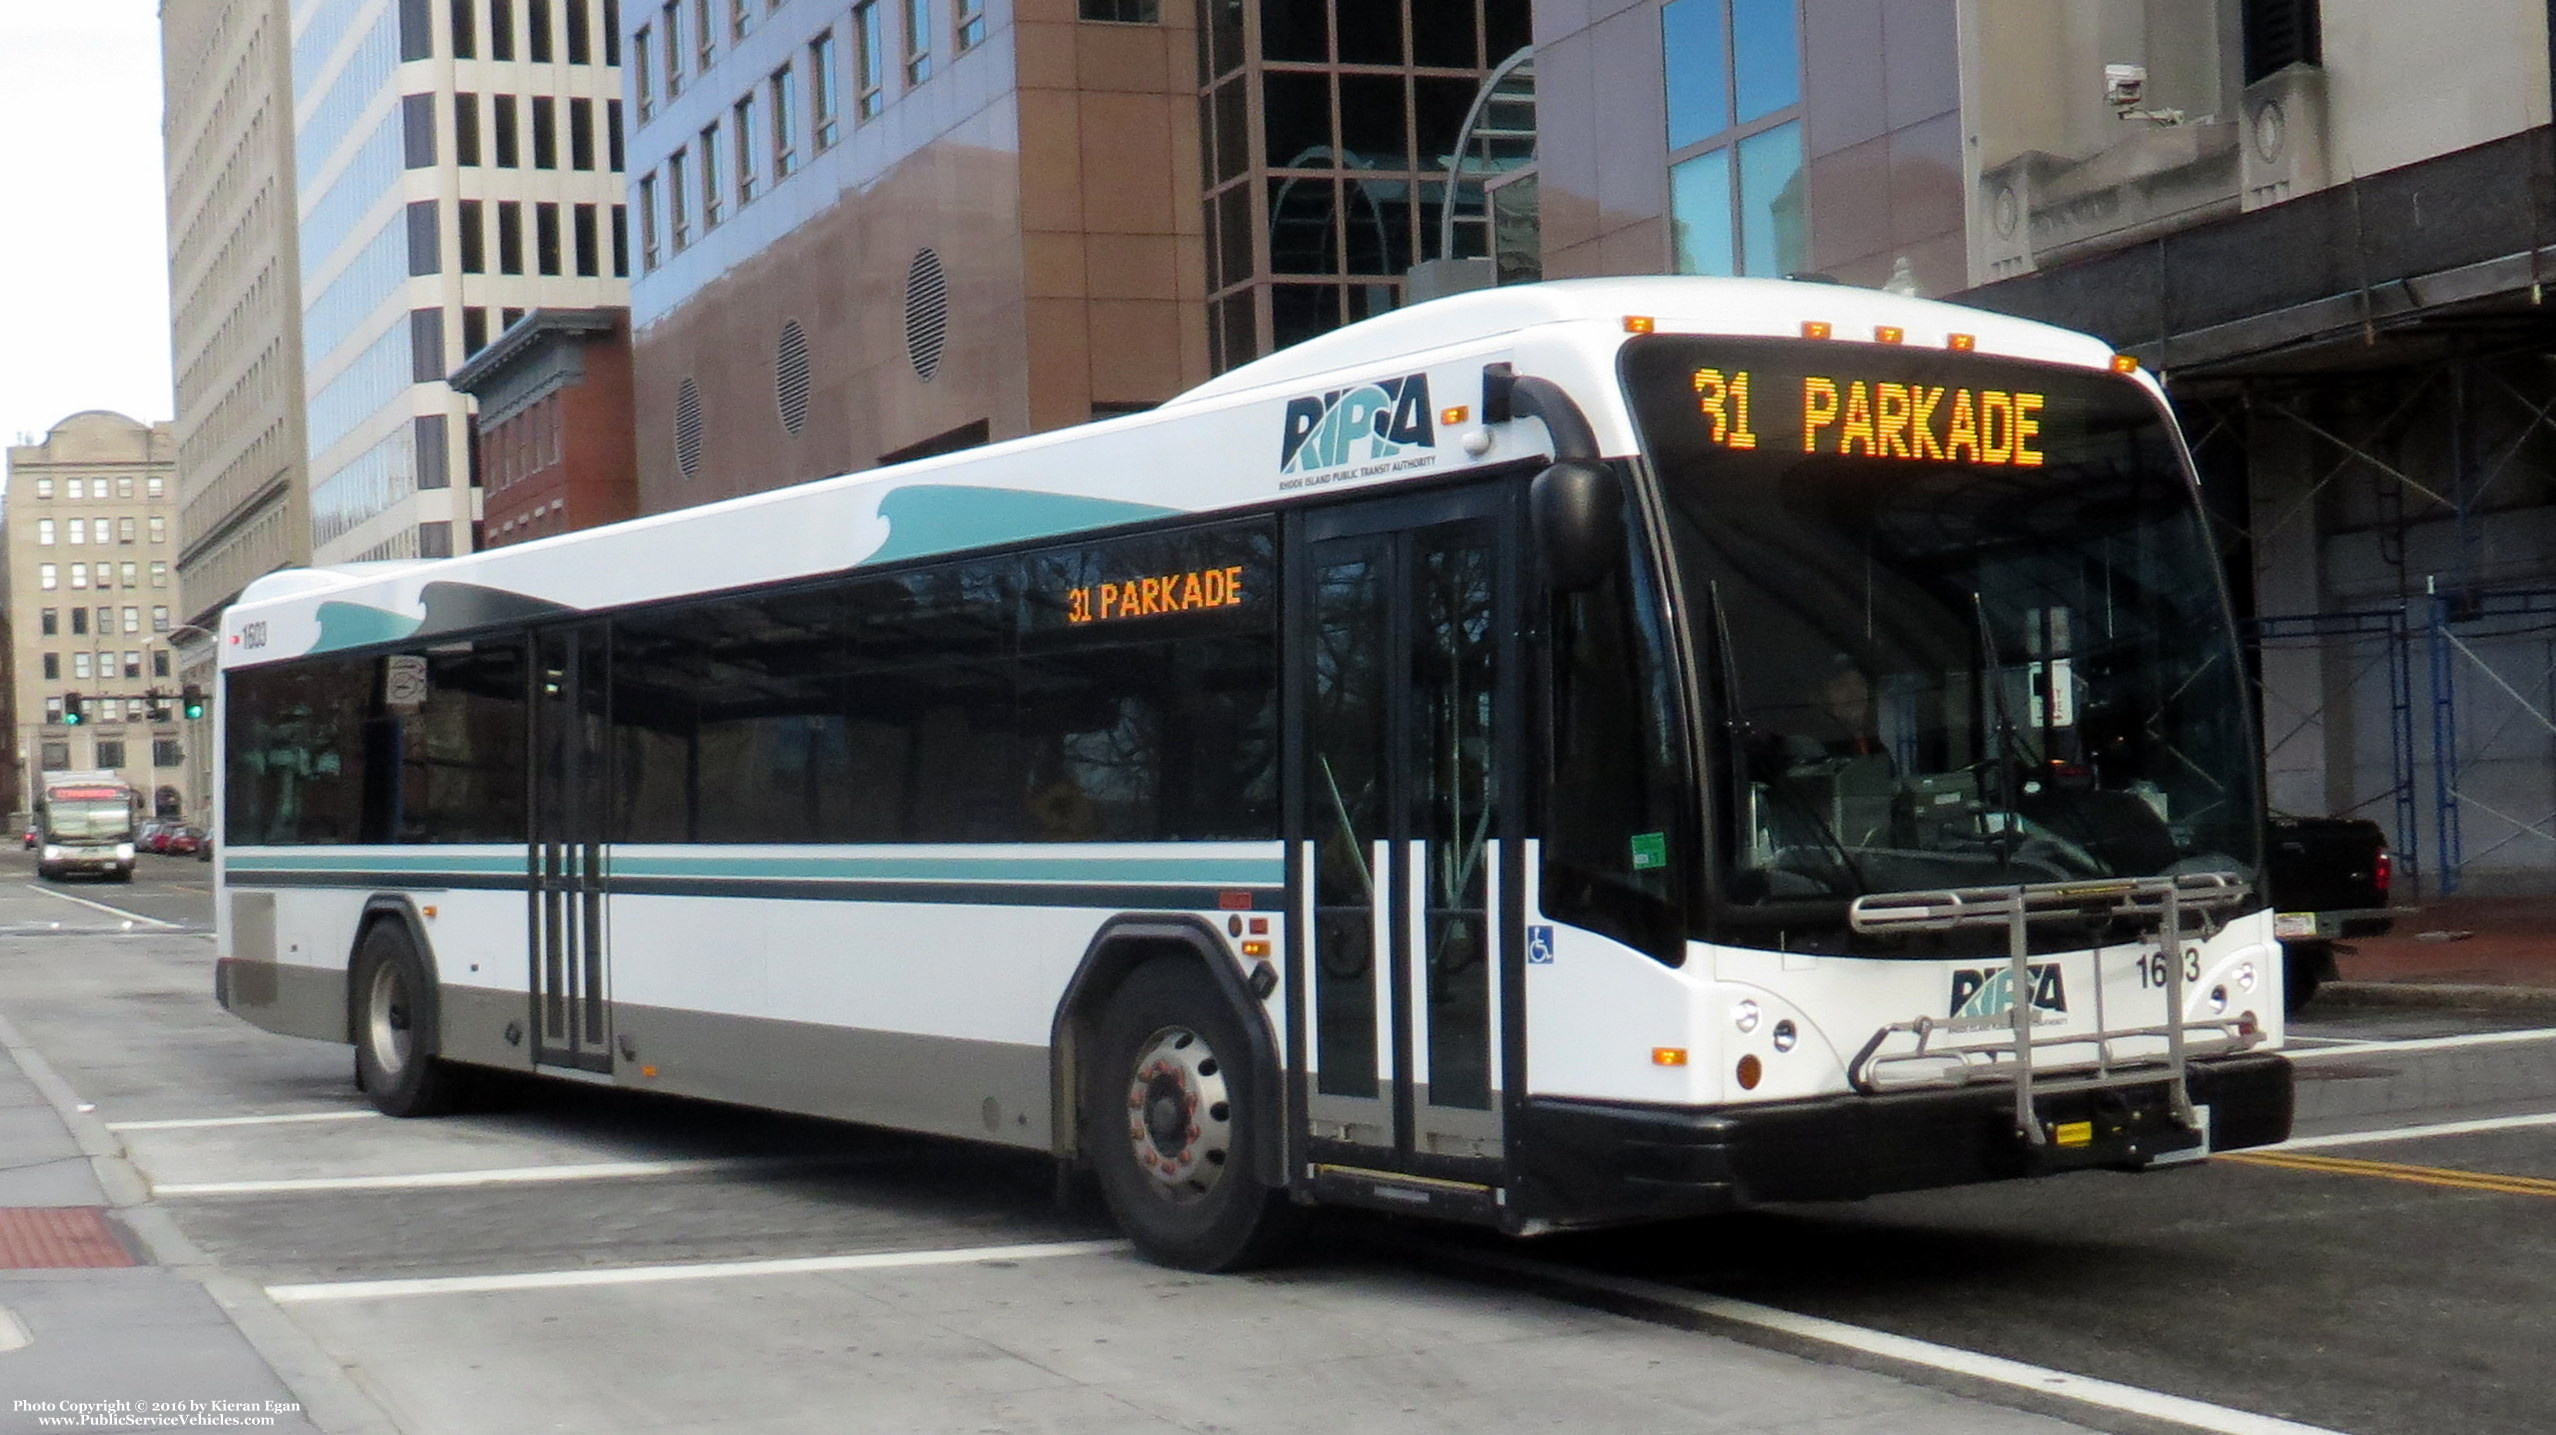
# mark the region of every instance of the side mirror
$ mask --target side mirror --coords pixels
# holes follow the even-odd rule
[[[1622,552],[1622,491],[1614,473],[1600,463],[1566,459],[1544,468],[1530,483],[1529,504],[1537,544],[1551,587],[1562,592],[1582,591],[1595,586],[1613,569]]]

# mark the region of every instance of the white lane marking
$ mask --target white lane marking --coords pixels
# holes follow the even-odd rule
[[[2292,1060],[2312,1060],[2341,1055],[2427,1051],[2486,1045],[2518,1044],[2556,1041],[2556,1027],[2509,1031],[2474,1033],[2444,1037],[2397,1040],[2377,1039],[2357,1041],[2342,1045],[2289,1053]]]
[[[2107,1409],[2170,1422],[2223,1435],[2340,1435],[2327,1429],[2237,1409],[1768,1307],[1637,1279],[1574,1271],[1520,1258],[1468,1252],[1459,1259],[1684,1309],[1704,1316]]]
[[[749,1157],[682,1159],[576,1164],[369,1176],[291,1178],[271,1180],[154,1184],[155,1196],[171,1197],[347,1191],[463,1188],[505,1184],[530,1184],[740,1172],[770,1172],[797,1166],[840,1165],[843,1161],[794,1158]]]
[[[107,1123],[107,1130],[120,1131],[164,1130],[371,1119],[379,1119],[379,1113],[371,1110],[337,1110],[331,1111],[229,1117],[139,1120]]]
[[[159,920],[38,884],[27,884],[27,890],[79,904],[133,922],[161,929],[175,929],[184,924]]]
[[[2486,1118],[2357,1132],[2336,1133],[2294,1138],[2281,1143],[2246,1150],[2274,1151],[2395,1142],[2539,1127],[2556,1126],[2556,1113],[2537,1113],[2504,1117]]]
[[[466,1277],[423,1278],[270,1286],[267,1295],[279,1304],[433,1295],[501,1292],[755,1276],[801,1274],[1001,1262],[1114,1253],[1128,1249],[1123,1240],[1094,1240],[923,1251],[609,1269],[580,1269]]]

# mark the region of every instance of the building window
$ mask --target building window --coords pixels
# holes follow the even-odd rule
[[[569,101],[569,132],[571,167],[579,171],[591,171],[595,168],[594,119],[594,104],[589,98],[574,98]]]
[[[66,542],[73,546],[86,546],[87,519],[74,517],[66,521]]]
[[[721,222],[722,213],[719,157],[720,153],[719,125],[715,122],[701,130],[698,139],[698,162],[700,174],[701,228],[705,235]]]
[[[931,0],[904,0],[904,67],[905,83],[909,89],[920,85],[928,80],[932,71],[931,36]]]
[[[476,167],[481,164],[481,152],[478,96],[474,93],[457,93],[454,97],[454,149],[457,166]]]
[[[585,65],[592,63],[592,49],[587,0],[567,0],[566,25],[567,59],[571,65]]]
[[[88,588],[88,565],[84,563],[72,563],[70,567],[70,586],[76,590],[84,590]]]
[[[530,99],[533,139],[533,162],[535,169],[554,170],[558,168],[557,124],[557,102],[552,96],[537,96]]]
[[[755,198],[760,177],[761,143],[758,122],[758,108],[754,94],[750,93],[737,101],[732,109],[737,204],[741,209]]]
[[[610,171],[617,174],[625,170],[625,151],[622,103],[619,99],[606,100],[604,111],[607,144],[606,159]]]
[[[67,480],[66,497],[72,500],[78,500],[85,497],[85,481],[77,477]]]
[[[797,125],[796,72],[790,66],[785,66],[769,76],[770,114],[774,182],[790,177],[797,167],[796,141]]]
[[[535,204],[535,253],[537,272],[545,276],[559,276],[562,272],[562,241],[559,204],[548,202]]]
[[[124,655],[124,664],[123,675],[129,679],[140,679],[142,675],[142,653],[137,650],[128,650]]]
[[[581,277],[600,277],[601,259],[598,226],[598,208],[595,204],[580,204],[574,206],[572,217],[572,234],[577,275]]]
[[[122,609],[122,631],[128,634],[140,633],[140,613],[137,607],[128,606]]]
[[[632,82],[640,118],[643,123],[652,116],[654,109],[654,91],[650,45],[652,30],[643,26],[633,37]]]
[[[84,680],[92,678],[94,674],[92,653],[84,650],[72,653],[72,669],[74,678]]]
[[[670,100],[681,93],[683,80],[682,49],[679,31],[679,0],[666,0],[660,13],[661,56],[663,64],[665,94]]]
[[[182,755],[179,742],[171,738],[153,738],[153,763],[155,767],[173,768],[182,765]]]
[[[809,62],[812,148],[820,153],[831,147],[838,138],[838,113],[836,63],[836,44],[833,32],[828,30],[809,45]]]
[[[741,40],[749,34],[753,26],[753,7],[756,0],[728,0],[730,15],[731,36]]]
[[[1080,19],[1087,21],[1126,23],[1159,23],[1159,0],[1080,0]],[[1320,22],[1318,17],[1314,23],[1318,26]]]
[[[53,546],[56,542],[56,520],[49,518],[42,518],[37,521],[37,541],[40,546]]]
[[[54,496],[54,481],[50,478],[41,478],[36,480],[35,495],[39,500],[51,500]]]
[[[42,677],[47,680],[58,680],[60,676],[60,657],[58,653],[48,652],[42,655]]]
[[[116,496],[121,500],[130,500],[133,496],[134,491],[132,477],[120,477],[116,479]]]
[[[1672,0],[1661,12],[1666,85],[1666,135],[1671,159],[1672,267],[1682,273],[1778,276],[1803,268],[1808,253],[1802,148],[1799,15],[1796,0]]]
[[[171,629],[170,610],[164,606],[154,606],[151,611],[152,615],[152,631],[156,633],[167,633]]]
[[[964,53],[983,43],[987,32],[987,22],[984,10],[984,0],[955,0],[954,29],[954,53]]]
[[[603,40],[603,63],[608,66],[619,66],[622,62],[620,51],[620,23],[619,0],[603,0],[602,36]]]
[[[494,149],[496,167],[517,168],[520,164],[520,150],[517,117],[517,97],[510,95],[492,96],[494,123]]]
[[[852,10],[855,74],[855,120],[865,121],[877,117],[883,106],[884,47],[877,14],[877,0],[860,0]]]
[[[136,541],[135,528],[135,520],[130,516],[118,518],[118,541],[123,544],[131,544]]]
[[[40,635],[45,636],[57,636],[59,627],[59,609],[47,608],[40,611]]]
[[[668,157],[666,168],[669,242],[670,253],[679,254],[689,245],[691,237],[690,206],[686,152],[678,151]]]
[[[528,56],[532,63],[549,63],[553,62],[552,7],[551,0],[530,0],[528,11]]]
[[[168,567],[165,562],[155,561],[150,564],[151,587],[163,589],[167,587]]]
[[[697,44],[697,65],[694,72],[698,75],[706,75],[714,64],[717,52],[718,29],[713,22],[713,0],[695,0],[694,13],[694,27]]]
[[[652,174],[641,178],[638,188],[638,199],[642,272],[653,271],[661,263],[658,230],[657,180]]]
[[[520,275],[524,273],[522,215],[522,204],[518,201],[501,201],[497,204],[499,273],[507,275]]]
[[[134,589],[138,587],[137,578],[137,564],[133,562],[124,562],[120,564],[122,586],[128,589]]]
[[[516,58],[515,50],[512,0],[490,0],[489,47],[490,58],[501,61],[510,61]]]
[[[151,515],[148,520],[149,541],[153,544],[160,544],[166,542],[166,518],[161,515]]]
[[[113,769],[122,767],[125,762],[125,743],[120,739],[98,738],[95,743],[95,764],[102,769]]]
[[[476,59],[475,15],[475,0],[452,0],[450,8],[450,24],[453,56],[458,59]]]
[[[485,273],[485,250],[483,200],[465,199],[458,202],[459,249],[461,272],[465,274]]]
[[[146,496],[150,498],[160,498],[165,496],[165,481],[163,477],[154,475],[146,478]]]
[[[49,563],[39,564],[39,587],[44,590],[55,590],[58,586],[58,574],[57,565]]]

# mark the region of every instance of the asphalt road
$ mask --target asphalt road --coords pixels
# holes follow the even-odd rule
[[[2456,1012],[2315,1013],[2300,1022],[2302,1136],[2358,1138],[2151,1175],[2097,1174],[1523,1243],[1343,1214],[1297,1268],[1206,1282],[1071,1245],[1112,1236],[1088,1201],[1059,1201],[1045,1161],[976,1147],[577,1086],[527,1085],[495,1109],[432,1122],[388,1122],[360,1102],[345,1048],[273,1037],[229,1018],[211,1003],[208,867],[147,856],[135,884],[37,885],[28,863],[0,860],[0,1012],[113,1130],[185,1235],[221,1268],[252,1278],[406,1430],[803,1429],[742,1392],[782,1386],[862,1408],[846,1428],[2052,1430],[2174,1427],[1716,1315],[1717,1297],[2356,1435],[2536,1434],[2556,1426],[2547,1319],[2556,1295],[2556,1124],[2506,1124],[2556,1110],[2556,1034]],[[561,1273],[899,1255],[926,1262],[991,1247],[1025,1248],[938,1282],[898,1275],[826,1274],[577,1286]],[[1054,1380],[1121,1402],[1088,1410],[984,1357],[923,1348],[922,1328],[957,1328],[959,1289],[974,1338]],[[1282,1363],[1356,1415],[1283,1383]],[[1569,1311],[1552,1298],[1669,1323]]]

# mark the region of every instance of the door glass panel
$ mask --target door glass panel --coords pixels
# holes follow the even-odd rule
[[[1385,756],[1388,749],[1384,655],[1388,613],[1380,550],[1370,543],[1324,544],[1314,571],[1312,642],[1311,761],[1306,790],[1308,834],[1315,848],[1314,873],[1318,1090],[1326,1095],[1377,1097],[1375,921],[1379,874],[1373,871],[1375,844],[1385,837]]]
[[[1486,1109],[1490,1105],[1488,852],[1497,827],[1493,727],[1497,645],[1494,599],[1495,558],[1487,533],[1474,524],[1429,530],[1417,535],[1414,574],[1417,584],[1410,681],[1414,709],[1413,834],[1426,843],[1417,899],[1425,904],[1428,1104]]]

